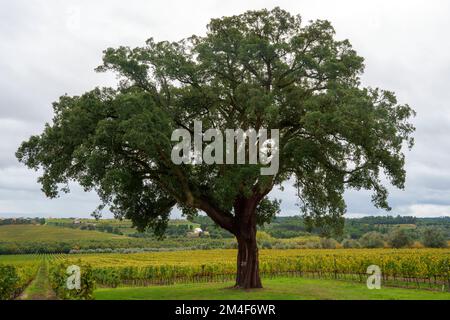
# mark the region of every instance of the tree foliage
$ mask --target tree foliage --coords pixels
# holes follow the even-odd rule
[[[444,248],[448,246],[447,239],[442,229],[434,227],[428,227],[423,231],[422,238],[422,242],[425,247],[436,248]]]
[[[61,191],[68,191],[68,181],[75,180],[87,190],[96,190],[102,201],[101,209],[107,204],[118,218],[130,218],[139,229],[151,228],[159,235],[163,234],[172,208],[178,205],[186,216],[194,217],[200,209],[207,213],[218,225],[251,244],[243,245],[240,249],[255,250],[256,224],[271,220],[280,207],[266,196],[273,189],[289,179],[297,188],[301,210],[309,226],[329,226],[326,233],[342,228],[346,208],[343,196],[345,188],[373,190],[372,201],[376,207],[390,209],[387,200],[388,192],[382,180],[403,189],[405,178],[403,146],[412,146],[413,127],[407,120],[415,113],[408,105],[398,104],[393,92],[361,86],[360,77],[364,69],[363,58],[358,56],[348,40],[335,40],[335,31],[329,22],[321,20],[304,23],[301,17],[276,8],[272,10],[248,11],[239,15],[210,20],[205,36],[194,36],[175,42],[148,40],[145,46],[110,48],[104,52],[103,64],[96,69],[100,72],[113,71],[120,79],[117,88],[96,88],[79,96],[62,96],[54,105],[54,118],[41,135],[33,136],[22,144],[17,153],[17,158],[31,168],[43,171],[39,180],[46,195],[54,198]],[[173,143],[170,138],[174,129],[184,128],[192,132],[194,120],[202,120],[203,129],[280,129],[279,171],[274,175],[260,176],[260,165],[217,164],[175,165],[170,158]]]
[[[257,194],[261,201],[276,186],[290,178],[294,179],[304,214],[319,225],[339,223],[346,206],[342,197],[345,187],[374,190],[373,201],[377,207],[388,208],[386,187],[381,184],[382,172],[395,187],[404,187],[404,156],[401,149],[405,142],[411,146],[413,126],[406,121],[414,112],[406,105],[400,105],[391,91],[361,87],[360,76],[364,68],[363,58],[357,55],[347,40],[334,40],[335,31],[329,22],[318,20],[305,25],[299,17],[277,8],[273,10],[249,11],[241,15],[211,20],[206,36],[195,36],[176,42],[148,40],[145,46],[132,49],[128,47],[110,48],[104,52],[103,63],[97,71],[114,71],[121,79],[117,88],[97,88],[80,96],[62,96],[54,105],[53,124],[47,124],[43,133],[24,142],[17,153],[18,159],[33,169],[43,169],[43,174],[39,180],[47,196],[54,197],[61,191],[66,191],[69,180],[76,180],[87,190],[96,189],[104,204],[110,204],[115,216],[131,218],[139,228],[151,227],[161,234],[167,222],[171,208],[177,204],[189,215],[199,209],[205,211],[224,227],[230,228],[236,199]],[[202,119],[204,128],[278,128],[281,132],[280,170],[276,175],[262,179],[257,165],[175,165],[170,161],[171,133],[176,128],[189,128],[194,119]],[[272,216],[266,212],[264,221]]]
[[[380,248],[384,247],[384,238],[382,234],[378,232],[374,231],[365,234],[360,238],[359,242],[363,248]]]
[[[413,240],[411,236],[408,231],[402,228],[396,228],[389,233],[388,238],[388,242],[391,247],[396,248],[400,248],[412,246]]]
[[[361,247],[360,243],[357,240],[353,239],[344,239],[342,242],[342,247],[345,248],[359,248]]]

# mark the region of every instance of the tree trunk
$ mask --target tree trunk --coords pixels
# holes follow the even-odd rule
[[[253,219],[250,219],[251,222],[247,225],[241,226],[240,231],[236,236],[238,244],[237,269],[236,283],[235,287],[238,288],[248,289],[253,288],[262,288],[259,272],[259,264],[258,251],[256,239],[256,224]]]

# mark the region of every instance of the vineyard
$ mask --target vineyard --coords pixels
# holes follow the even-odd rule
[[[450,250],[444,249],[412,249],[388,250],[384,249],[314,250],[297,250],[260,250],[260,271],[263,277],[292,276],[343,279],[361,281],[367,277],[366,271],[369,265],[378,265],[381,269],[384,282],[403,282],[413,286],[448,288],[450,284]],[[203,251],[199,250],[191,252],[187,251],[162,253],[160,252],[124,255],[116,254],[74,256],[67,258],[76,265],[77,260],[92,266],[95,280],[101,286],[135,285],[166,284],[189,282],[227,281],[233,279],[236,271],[235,256],[235,250],[213,250]]]
[[[236,271],[235,250],[196,250],[189,251],[155,252],[123,254],[64,254],[42,255],[18,255],[0,256],[0,299],[11,299],[16,297],[32,280],[40,268],[48,268],[50,284],[60,299],[90,299],[95,287],[166,285],[185,283],[214,282],[233,281]],[[273,250],[260,250],[260,271],[263,278],[290,277],[303,277],[323,279],[334,279],[354,281],[365,281],[367,277],[366,270],[369,265],[378,265],[382,271],[383,285],[401,286],[448,291],[450,284],[450,249],[350,249],[328,250],[307,249]],[[82,288],[80,292],[67,290],[65,286],[67,275],[66,270],[69,265],[81,266]]]
[[[43,257],[38,255],[12,255],[10,256],[0,256],[0,300],[12,299],[18,296],[34,278],[37,272]]]
[[[82,254],[22,255],[0,256],[0,269],[1,299],[15,298],[25,286],[32,280],[39,268],[49,267],[49,280],[58,297],[67,299],[91,298],[94,287],[140,286],[206,282],[221,282],[233,280],[236,273],[235,250],[197,250],[191,251],[156,252],[124,254]],[[290,277],[310,277],[322,279],[334,279],[354,281],[364,281],[367,277],[366,270],[369,265],[378,265],[382,271],[383,285],[403,286],[427,289],[449,290],[450,282],[450,249],[354,249],[326,250],[308,249],[274,250],[260,250],[260,270],[263,278]],[[66,270],[69,265],[77,265],[81,268],[83,292],[69,291],[65,288],[67,275]]]

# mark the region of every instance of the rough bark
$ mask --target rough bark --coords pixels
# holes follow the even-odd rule
[[[253,288],[262,288],[262,285],[259,273],[259,264],[258,249],[256,239],[256,234],[257,230],[256,225],[256,207],[257,201],[250,201],[245,203],[240,207],[235,207],[237,228],[235,234],[238,244],[237,269],[236,282],[235,287],[238,288],[248,289]]]
[[[260,279],[259,270],[259,263],[258,250],[256,240],[256,235],[251,237],[237,237],[238,243],[237,271],[235,287],[240,288],[246,289],[255,288],[262,288],[262,284]]]
[[[222,211],[211,205],[209,199],[198,198],[195,203],[196,207],[206,212],[210,218],[220,226],[234,234],[238,243],[237,267],[236,282],[235,287],[245,289],[258,288],[262,288],[259,272],[259,263],[258,250],[256,238],[257,227],[256,220],[256,209],[260,201],[267,193],[256,193],[252,196],[248,198],[240,197],[234,202],[234,215]]]

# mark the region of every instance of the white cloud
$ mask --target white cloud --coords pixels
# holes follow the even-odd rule
[[[450,205],[446,205],[418,204],[414,204],[416,205],[404,206],[397,208],[397,213],[401,215],[413,216],[420,217],[435,217],[450,216]]]

